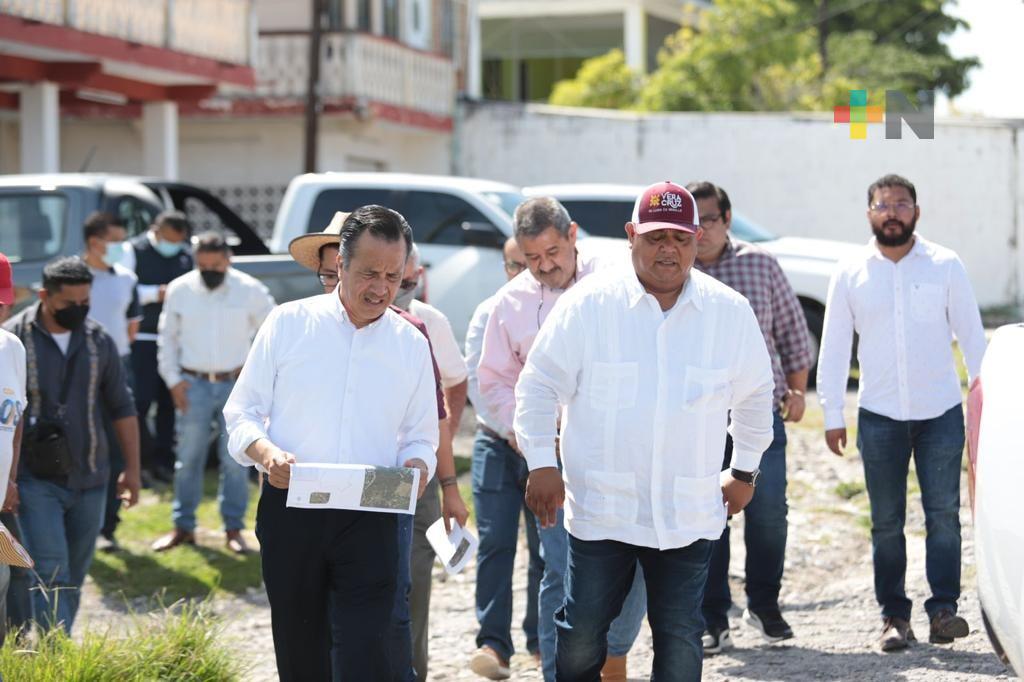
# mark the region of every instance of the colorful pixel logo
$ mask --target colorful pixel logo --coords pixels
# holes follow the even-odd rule
[[[882,107],[868,105],[867,90],[850,90],[849,105],[834,106],[834,124],[849,124],[849,139],[862,140],[867,139],[868,124],[885,123],[885,139],[902,139],[902,123],[904,120],[919,139],[934,139],[934,117],[933,92],[920,92],[921,107],[915,107],[901,91],[887,90],[884,117]]]

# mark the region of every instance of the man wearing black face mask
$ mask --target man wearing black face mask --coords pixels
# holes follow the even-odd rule
[[[103,427],[103,413],[110,418],[124,458],[124,470],[116,482],[118,493],[129,508],[137,501],[139,488],[139,437],[135,409],[115,342],[97,323],[87,319],[92,278],[88,265],[76,257],[56,259],[44,267],[39,302],[14,317],[3,327],[18,336],[25,347],[28,403],[17,479],[20,497],[19,515],[26,548],[36,561],[35,574],[40,583],[32,596],[35,620],[43,630],[61,624],[69,633],[78,608],[80,588],[90,565],[103,516],[109,472],[109,443]]]
[[[216,418],[222,435],[224,427],[223,407],[232,389],[256,332],[275,304],[266,287],[254,278],[230,267],[230,248],[221,236],[211,232],[197,237],[194,248],[196,269],[168,284],[159,323],[158,346],[159,373],[170,390],[176,409],[177,445],[172,514],[174,530],[155,541],[152,546],[155,551],[165,551],[184,543],[195,544],[195,511],[200,500],[212,419]],[[247,470],[228,455],[225,438],[218,437],[220,479],[219,490],[220,510],[225,526],[227,548],[234,552],[243,554],[248,548],[241,534],[248,499]]]

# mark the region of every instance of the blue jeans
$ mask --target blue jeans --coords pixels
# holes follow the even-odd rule
[[[746,549],[745,584],[748,608],[756,612],[777,608],[783,573],[787,539],[786,462],[787,437],[782,417],[777,411],[774,416],[774,440],[762,456],[756,490],[751,502],[743,511],[745,524],[744,541]],[[730,556],[730,529],[727,525],[718,541],[714,543],[703,604],[703,615],[708,625],[726,629],[729,625],[727,615],[732,603],[728,579]],[[732,449],[731,437],[727,442],[723,469],[730,467]]]
[[[904,528],[906,513],[906,485],[910,458],[913,454],[925,514],[926,536],[926,576],[933,595],[925,602],[926,613],[933,618],[940,610],[949,609],[955,613],[960,592],[961,538],[959,515],[961,463],[964,445],[964,422],[961,404],[957,405],[938,417],[926,420],[898,421],[861,409],[859,410],[857,443],[863,462],[871,509],[875,595],[884,617],[910,618],[912,604],[905,591],[906,554]]]
[[[54,482],[35,478],[24,469],[18,479],[20,498],[19,516],[26,548],[35,561],[35,571],[41,581],[32,594],[34,620],[45,631],[59,624],[70,634],[79,603],[80,590],[91,563],[97,538],[103,518],[106,499],[106,485],[83,490],[73,490]]]
[[[634,580],[638,561],[642,568],[648,596],[648,611],[654,646],[653,678],[661,682],[700,680],[703,655],[701,636],[705,626],[700,607],[710,559],[712,542],[699,540],[685,547],[663,551],[608,540],[585,541],[569,536],[567,592],[564,607],[556,614],[557,640],[556,679],[560,682],[597,682],[606,657],[609,627],[621,609]]]
[[[556,680],[556,642],[557,612],[564,606],[569,578],[570,546],[571,539],[564,526],[563,510],[559,510],[556,525],[539,531],[544,569],[540,590],[539,604],[538,632],[544,679],[548,682]],[[646,592],[642,577],[633,577],[637,567],[635,560],[628,568],[629,581],[627,585],[628,591],[609,621],[611,627],[606,627],[606,637],[602,639],[602,649],[606,645],[612,655],[623,656],[628,653],[642,625],[645,610]]]
[[[226,531],[244,529],[244,518],[248,501],[248,471],[227,453],[226,432],[222,410],[234,384],[231,380],[217,383],[190,376],[187,392],[188,408],[186,413],[177,415],[177,451],[174,480],[174,500],[172,506],[172,519],[176,528],[190,533],[196,529],[195,512],[202,497],[203,480],[210,440],[212,420],[216,420],[218,427],[219,479],[218,500]]]
[[[515,556],[518,544],[520,515],[525,515],[528,544],[530,555],[528,576],[526,616],[522,624],[529,652],[538,651],[537,622],[537,602],[543,568],[535,519],[523,501],[528,470],[525,460],[510,447],[506,441],[479,430],[474,443],[472,465],[472,486],[479,539],[475,595],[477,620],[480,626],[476,639],[477,646],[490,646],[504,658],[509,659],[514,652],[511,633],[513,599],[512,586]]]

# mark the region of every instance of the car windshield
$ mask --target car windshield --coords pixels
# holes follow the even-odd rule
[[[625,238],[624,225],[631,220],[633,205],[633,200],[575,199],[565,199],[560,201],[568,211],[572,220],[588,233],[594,236],[617,238]]]
[[[734,237],[747,242],[763,242],[778,239],[778,236],[757,224],[752,222],[747,218],[741,214],[733,212],[732,221],[730,231]]]
[[[11,262],[47,260],[60,252],[66,232],[67,212],[67,198],[61,194],[25,191],[17,193],[0,193],[0,250]]]
[[[527,198],[519,192],[483,192],[481,195],[488,201],[506,213],[511,221],[514,214],[516,207]]]

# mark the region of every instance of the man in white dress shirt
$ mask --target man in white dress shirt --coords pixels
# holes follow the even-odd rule
[[[915,639],[910,623],[912,604],[905,591],[906,552],[904,534],[906,487],[910,458],[914,457],[926,522],[927,577],[932,594],[924,605],[929,618],[929,642],[945,644],[969,633],[968,623],[957,614],[961,572],[960,477],[964,438],[962,394],[951,345],[954,336],[959,343],[970,379],[977,378],[986,344],[978,306],[964,266],[954,252],[914,234],[920,213],[914,184],[899,175],[885,175],[868,188],[868,217],[874,236],[862,252],[839,265],[830,283],[818,369],[818,391],[825,415],[826,442],[830,450],[841,457],[847,440],[843,410],[854,330],[859,334],[858,357],[860,368],[857,443],[862,459],[871,507],[875,594],[884,618],[880,646],[883,651],[903,650]]]
[[[194,249],[196,269],[168,284],[159,324],[158,341],[158,364],[161,377],[169,388],[177,410],[177,437],[172,514],[174,530],[155,541],[151,547],[156,551],[165,551],[184,543],[195,544],[196,509],[201,499],[212,421],[218,422],[219,483],[218,496],[228,549],[241,555],[249,550],[241,533],[248,501],[248,471],[228,456],[222,411],[257,331],[276,303],[264,285],[249,275],[230,267],[231,250],[221,235],[211,232],[197,237]]]
[[[399,286],[412,240],[411,230],[402,215],[381,206],[366,206],[351,212],[342,225],[338,263],[339,287],[334,292],[284,304],[273,311],[260,330],[224,411],[229,435],[229,452],[242,464],[256,464],[268,474],[259,505],[256,530],[261,546],[263,575],[271,607],[273,636],[279,676],[283,682],[332,679],[332,625],[338,636],[333,677],[348,680],[381,680],[392,678],[387,642],[395,594],[398,538],[395,514],[331,509],[299,509],[285,506],[292,463],[335,463],[420,468],[420,495],[434,472],[438,442],[438,414],[430,350],[425,336],[388,308]]]
[[[608,627],[623,605],[639,560],[648,592],[648,615],[654,637],[654,677],[660,681],[701,678],[703,621],[701,604],[713,542],[723,533],[727,511],[736,514],[752,499],[759,460],[772,440],[772,369],[765,343],[750,305],[740,294],[692,268],[700,232],[696,201],[682,186],[667,182],[649,186],[636,201],[632,221],[626,225],[634,268],[594,274],[563,295],[538,334],[516,388],[515,432],[530,469],[526,500],[544,527],[556,522],[558,509],[567,501],[564,517],[569,536],[569,565],[564,606],[557,614],[557,680],[597,681],[605,658]],[[734,447],[731,472],[720,472],[728,424]],[[560,445],[563,471],[559,471],[556,451],[558,407],[564,407]]]

